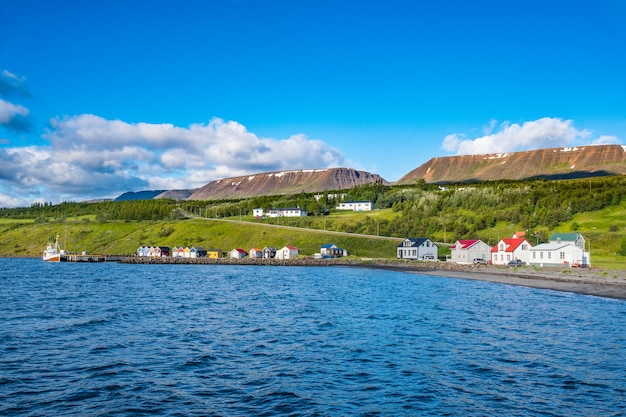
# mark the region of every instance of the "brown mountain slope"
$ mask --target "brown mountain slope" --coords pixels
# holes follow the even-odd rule
[[[329,169],[307,170],[295,170],[265,173],[230,178],[214,181],[196,190],[189,196],[189,200],[204,200],[245,198],[268,195],[287,194],[294,194],[302,192],[318,192],[329,190],[347,189],[358,185],[372,183],[380,180],[385,184],[389,184],[378,175],[346,168],[331,168]]]
[[[553,148],[501,154],[469,155],[434,158],[407,174],[395,183],[400,184],[406,184],[422,179],[430,183],[442,183],[510,179],[546,178],[550,179],[565,178],[572,178],[603,175],[626,175],[626,145],[600,145],[591,146],[564,148]]]

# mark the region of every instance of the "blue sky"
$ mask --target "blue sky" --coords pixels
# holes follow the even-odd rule
[[[364,0],[359,1],[293,0],[66,1],[0,0],[0,207],[27,206],[34,202],[59,202],[114,197],[128,190],[196,188],[216,179],[260,172],[345,166],[373,172],[392,182],[433,157],[461,154],[497,153],[552,147],[623,143],[626,136],[626,30],[626,3],[620,0],[585,2],[542,0],[499,2]]]

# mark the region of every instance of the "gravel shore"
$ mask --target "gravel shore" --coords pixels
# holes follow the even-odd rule
[[[487,281],[511,285],[516,285],[598,296],[626,300],[626,270],[605,270],[597,268],[541,268],[529,266],[514,268],[486,265],[462,265],[446,262],[422,262],[402,260],[364,259],[341,258],[332,259],[299,258],[291,260],[269,259],[242,259],[222,258],[218,259],[200,258],[162,258],[130,257],[124,259],[122,263],[163,264],[197,264],[230,265],[285,266],[332,266],[373,268],[400,271],[453,278]]]
[[[463,265],[441,262],[425,262],[403,263],[390,261],[392,262],[374,262],[370,265],[360,265],[370,267],[445,277],[476,280],[554,290],[626,300],[626,270],[606,270],[595,268],[543,268],[528,266],[516,268],[512,268],[488,265]]]

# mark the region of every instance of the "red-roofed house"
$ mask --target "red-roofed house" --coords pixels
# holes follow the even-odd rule
[[[244,249],[240,248],[234,248],[236,249],[232,249],[229,253],[229,257],[231,258],[242,259],[246,257],[247,256],[247,252]]]
[[[451,256],[450,261],[461,264],[472,264],[474,259],[483,259],[488,261],[491,248],[490,246],[478,239],[473,239],[469,240],[457,240],[453,246],[451,246]]]
[[[512,260],[520,260],[528,265],[531,254],[530,250],[532,246],[525,238],[506,238],[500,240],[497,245],[495,245],[491,251],[491,262],[495,265],[505,265]]]
[[[286,246],[281,249],[276,251],[275,259],[292,259],[298,256],[298,249],[294,246]]]

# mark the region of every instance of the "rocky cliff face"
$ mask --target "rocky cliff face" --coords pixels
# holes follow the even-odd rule
[[[422,179],[430,183],[446,183],[490,180],[544,178],[551,179],[574,178],[605,175],[626,175],[626,145],[600,145],[579,147],[544,149],[502,154],[469,155],[434,158],[407,174],[395,183],[400,184],[407,184]]]
[[[189,200],[207,200],[241,198],[245,198],[268,195],[289,194],[294,194],[302,192],[321,192],[327,190],[347,189],[358,185],[372,183],[380,180],[385,184],[389,184],[379,176],[368,172],[355,170],[347,168],[329,168],[331,169],[308,170],[295,170],[265,173],[230,178],[214,181],[196,190],[189,196]]]

